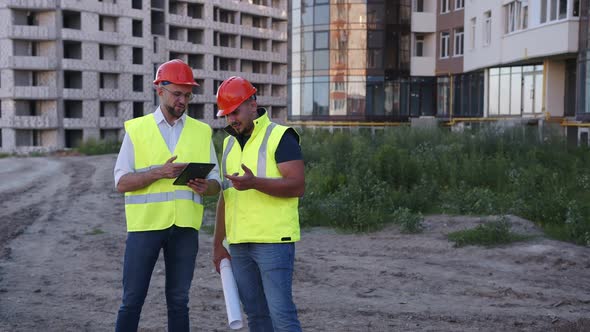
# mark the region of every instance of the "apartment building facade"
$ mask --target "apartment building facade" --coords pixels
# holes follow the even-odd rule
[[[225,126],[224,119],[216,119],[216,90],[223,80],[232,75],[242,75],[258,88],[259,104],[267,107],[275,121],[283,122],[287,114],[287,0],[212,1],[196,0],[5,0],[0,5],[0,19],[11,23],[0,28],[0,152],[21,153],[52,150],[74,147],[88,139],[121,139],[124,121],[152,112],[159,104],[151,83],[158,65],[170,59],[182,59],[192,67],[197,82],[196,97],[189,105],[188,114],[217,128]]]
[[[378,122],[407,121],[409,114],[409,102],[408,98],[410,69],[410,26],[411,0],[392,1],[380,0],[352,1],[337,0],[290,0],[290,25],[291,56],[289,85],[290,89],[290,99],[289,120],[308,123],[319,122]]]
[[[586,121],[590,103],[584,99],[590,77],[587,73],[588,27],[588,5],[586,0],[435,0],[389,1],[295,0],[291,9],[293,32],[291,40],[293,92],[288,116],[293,120],[325,120],[344,119],[354,121],[407,121],[412,118],[433,117],[442,122],[489,120],[522,120],[535,123],[550,120],[556,122]],[[371,83],[380,75],[371,75],[369,66],[358,68],[374,55],[371,6],[381,9],[385,16],[381,21],[386,26],[383,45],[396,45],[389,50],[382,46],[383,58],[406,59],[408,43],[399,43],[387,24],[392,24],[403,32],[410,24],[410,35],[398,34],[404,42],[409,40],[409,59],[409,75],[390,76],[386,60],[377,64],[383,66],[383,95],[371,90]],[[397,17],[389,8],[404,8],[411,7],[409,20],[402,14],[403,21],[387,21]],[[342,63],[343,45],[354,45],[355,53]],[[313,67],[321,53],[327,60],[322,67]],[[329,43],[316,33],[329,30]],[[388,118],[370,117],[365,114],[395,114]],[[362,103],[355,104],[351,95],[361,96]],[[341,7],[357,11],[343,13]],[[346,30],[355,27],[353,36]],[[312,24],[320,15],[320,24]],[[384,102],[366,102],[377,98]],[[318,39],[323,46],[317,47]],[[317,6],[325,8],[318,12]]]

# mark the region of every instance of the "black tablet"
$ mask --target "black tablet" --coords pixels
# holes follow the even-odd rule
[[[189,180],[197,178],[205,178],[213,168],[216,165],[212,163],[188,163],[186,167],[183,170],[181,174],[177,177],[173,183],[175,185],[186,185]]]

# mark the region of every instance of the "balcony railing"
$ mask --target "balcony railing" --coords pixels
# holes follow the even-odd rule
[[[57,7],[56,0],[4,0],[8,8],[30,9],[34,9],[38,10],[43,9],[54,9]]]

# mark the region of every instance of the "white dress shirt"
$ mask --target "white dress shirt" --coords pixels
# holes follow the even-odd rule
[[[184,114],[171,125],[165,119],[160,107],[158,107],[153,114],[159,129],[165,142],[171,153],[173,153],[183,128],[186,117],[186,113]],[[117,186],[120,179],[123,175],[130,173],[135,172],[134,147],[128,134],[126,132],[118,155],[114,170],[115,187]],[[216,180],[221,186],[220,179],[218,161],[213,142],[211,142],[210,155],[211,153],[211,163],[214,163],[215,165],[211,172],[208,174],[207,179]]]

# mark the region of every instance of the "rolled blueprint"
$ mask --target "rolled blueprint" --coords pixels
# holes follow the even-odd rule
[[[220,272],[228,319],[230,329],[239,329],[243,327],[243,324],[237,287],[233,274],[230,259],[225,258],[220,261]]]

